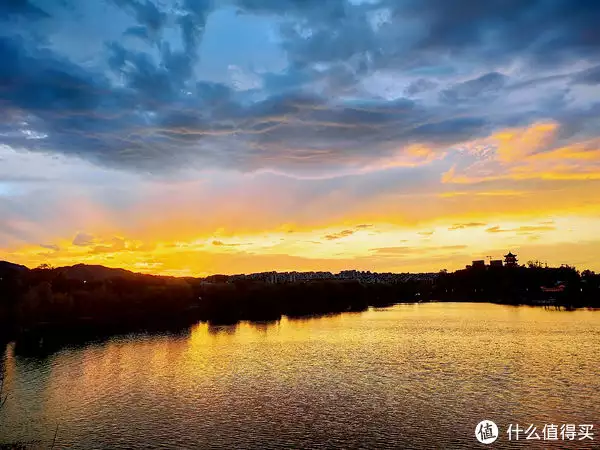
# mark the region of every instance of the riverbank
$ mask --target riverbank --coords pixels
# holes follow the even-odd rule
[[[21,331],[18,335],[0,341],[0,349],[12,342],[15,344],[15,353],[23,355],[45,355],[61,349],[66,346],[83,346],[91,342],[103,342],[115,337],[139,334],[154,335],[177,335],[189,333],[190,329],[198,324],[205,323],[211,328],[217,330],[236,326],[242,323],[247,323],[262,327],[267,327],[278,323],[284,318],[288,320],[302,320],[306,319],[330,317],[344,314],[357,313],[368,311],[371,307],[367,306],[361,309],[349,309],[344,311],[326,312],[315,314],[289,315],[282,315],[275,319],[255,319],[241,318],[236,321],[219,321],[212,319],[199,319],[194,316],[181,317],[179,320],[138,322],[102,324],[83,321],[79,323],[49,324],[41,324],[36,327]],[[450,305],[454,304],[491,305],[518,307],[528,306],[535,309],[571,312],[583,309],[600,310],[600,308],[585,307],[577,308],[555,304],[524,304],[491,302],[453,301],[432,301],[400,302],[374,306],[375,309],[383,309],[398,305],[423,304],[433,303]]]
[[[357,282],[334,282],[328,281],[274,285],[259,283],[229,284],[225,283],[189,285],[185,286],[181,280],[152,280],[150,286],[145,282],[128,282],[128,289],[118,289],[114,281],[109,285],[103,284],[90,291],[74,291],[71,302],[59,301],[64,294],[44,295],[51,300],[51,307],[45,309],[42,315],[38,309],[18,310],[17,321],[18,325],[13,336],[19,350],[27,352],[54,348],[69,342],[91,340],[115,334],[139,331],[159,332],[180,329],[198,322],[206,322],[212,325],[232,325],[241,321],[260,322],[272,322],[280,320],[284,316],[290,318],[320,316],[339,313],[364,311],[371,307],[385,307],[401,301],[414,302],[416,286],[409,290],[407,286],[364,285]]]
[[[15,340],[22,349],[52,348],[65,342],[90,339],[135,331],[158,331],[178,329],[203,321],[214,325],[233,324],[243,321],[262,322],[279,320],[284,316],[291,318],[357,311],[396,304],[434,301],[473,302],[487,302],[511,305],[543,305],[568,309],[584,307],[600,307],[600,276],[589,273],[580,274],[570,267],[552,268],[491,268],[487,270],[466,270],[449,273],[442,272],[433,279],[408,278],[402,282],[366,282],[354,280],[314,280],[279,283],[223,276],[206,279],[162,277],[137,274],[119,270],[88,266],[79,266],[69,269],[20,269],[2,273],[0,287],[0,340]],[[561,288],[544,288],[557,285]]]

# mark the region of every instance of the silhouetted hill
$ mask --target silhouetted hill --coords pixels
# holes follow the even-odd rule
[[[0,261],[0,274],[9,271],[23,271],[30,270],[25,266],[21,265],[12,263],[7,261]]]
[[[103,281],[116,278],[132,278],[142,276],[140,275],[125,269],[115,268],[111,268],[99,265],[76,264],[72,266],[66,266],[53,269],[58,273],[62,274],[67,279],[92,282],[93,281]]]
[[[120,268],[111,268],[100,265],[77,264],[72,266],[65,266],[56,268],[44,269],[49,270],[57,275],[60,274],[66,279],[82,281],[103,281],[115,278],[131,278],[145,276],[144,274],[134,272]],[[25,266],[5,261],[0,261],[0,274],[11,272],[24,272],[32,270]],[[33,269],[34,271],[40,269]]]

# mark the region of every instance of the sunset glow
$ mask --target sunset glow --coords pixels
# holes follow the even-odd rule
[[[297,2],[264,2],[183,2],[178,8],[150,2],[94,0],[69,7],[23,2],[23,11],[14,6],[0,36],[0,111],[0,258],[32,267],[45,263],[57,266],[86,263],[166,275],[357,269],[402,272],[462,268],[473,259],[498,258],[511,249],[523,263],[530,259],[600,270],[600,73],[598,45],[591,49],[580,31],[581,14],[559,6],[515,13],[514,25],[492,20],[493,6],[472,13],[490,28],[473,39],[459,33],[465,22],[446,24],[446,6],[400,6],[401,2],[342,2],[324,1],[316,10]],[[523,33],[518,51],[510,42],[514,29],[561,22],[562,37],[552,47],[544,47],[542,33]],[[424,19],[437,21],[446,34],[422,36],[417,26]],[[19,19],[36,21],[30,32],[16,32]],[[541,18],[529,24],[527,17]]]

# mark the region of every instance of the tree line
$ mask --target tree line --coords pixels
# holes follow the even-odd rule
[[[207,321],[214,324],[232,324],[242,320],[257,321],[277,321],[283,316],[295,317],[365,310],[370,307],[381,307],[401,302],[434,301],[475,301],[511,304],[534,304],[547,301],[570,308],[583,307],[600,307],[600,276],[590,271],[579,272],[573,267],[548,268],[531,263],[529,267],[498,267],[474,268],[451,273],[441,272],[433,282],[413,281],[390,283],[363,283],[353,280],[320,280],[274,284],[251,280],[235,280],[222,276],[210,282],[202,279],[165,277],[118,272],[117,276],[86,280],[71,277],[63,270],[46,267],[30,270],[4,270],[0,275],[0,340],[15,340],[23,346],[49,345],[78,338],[88,338],[120,332],[136,330],[170,329],[188,326],[198,321]],[[563,289],[549,294],[543,288],[563,285]]]

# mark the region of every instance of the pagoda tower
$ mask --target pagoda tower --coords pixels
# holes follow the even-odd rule
[[[518,260],[515,254],[512,254],[510,251],[508,254],[504,255],[504,260],[505,266],[510,267],[516,267],[518,264]]]

